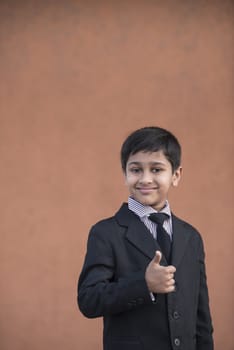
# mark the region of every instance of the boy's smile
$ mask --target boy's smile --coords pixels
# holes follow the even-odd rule
[[[130,155],[126,166],[125,176],[130,195],[133,198],[144,205],[152,206],[157,211],[161,210],[164,206],[167,199],[168,193],[171,186],[177,186],[180,180],[182,167],[180,167],[173,172],[171,164],[162,151],[152,152],[146,152],[140,151],[133,155]]]

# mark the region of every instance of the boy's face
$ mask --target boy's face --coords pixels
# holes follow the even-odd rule
[[[171,164],[162,151],[152,152],[143,152],[141,151],[133,155],[130,155],[126,166],[126,172],[125,174],[126,182],[131,197],[144,205],[149,205],[158,211],[163,208],[167,199],[168,193],[171,186],[177,186],[180,180],[182,167],[180,167],[173,172]]]

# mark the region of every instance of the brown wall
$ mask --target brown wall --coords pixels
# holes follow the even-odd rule
[[[168,128],[176,134],[182,143],[184,175],[181,185],[171,196],[171,204],[175,212],[201,230],[206,245],[208,279],[215,332],[216,350],[233,350],[233,224],[232,218],[233,188],[233,123],[233,0],[162,1],[90,1],[54,0],[42,1],[24,0],[18,1],[0,0],[0,183],[1,187],[0,216],[0,268],[1,276],[0,299],[0,350],[65,350],[101,350],[102,320],[86,320],[78,310],[76,304],[76,284],[83,260],[89,227],[100,218],[111,215],[127,197],[119,163],[119,149],[123,140],[132,129],[147,125],[158,125]]]

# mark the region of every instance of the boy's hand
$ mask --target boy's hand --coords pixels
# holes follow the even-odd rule
[[[160,251],[156,251],[155,256],[152,260],[147,267],[145,275],[145,278],[149,291],[153,293],[169,293],[175,291],[175,285],[174,274],[176,270],[177,269],[173,266],[161,266],[160,263],[162,255]]]

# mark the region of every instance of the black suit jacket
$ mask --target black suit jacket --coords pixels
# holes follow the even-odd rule
[[[87,317],[91,318],[103,316],[104,320],[104,330],[103,341],[105,350],[209,350],[213,350],[212,327],[210,313],[205,268],[203,243],[200,235],[192,226],[172,215],[173,229],[172,263],[176,268],[175,278],[176,282],[176,291],[168,294],[156,294],[156,301],[152,302],[145,280],[145,269],[154,256],[159,247],[149,231],[137,216],[129,210],[127,204],[123,204],[115,216],[101,221],[92,227],[89,236],[85,260],[78,284],[78,302],[81,312]],[[166,259],[162,256],[161,265],[167,265]]]

